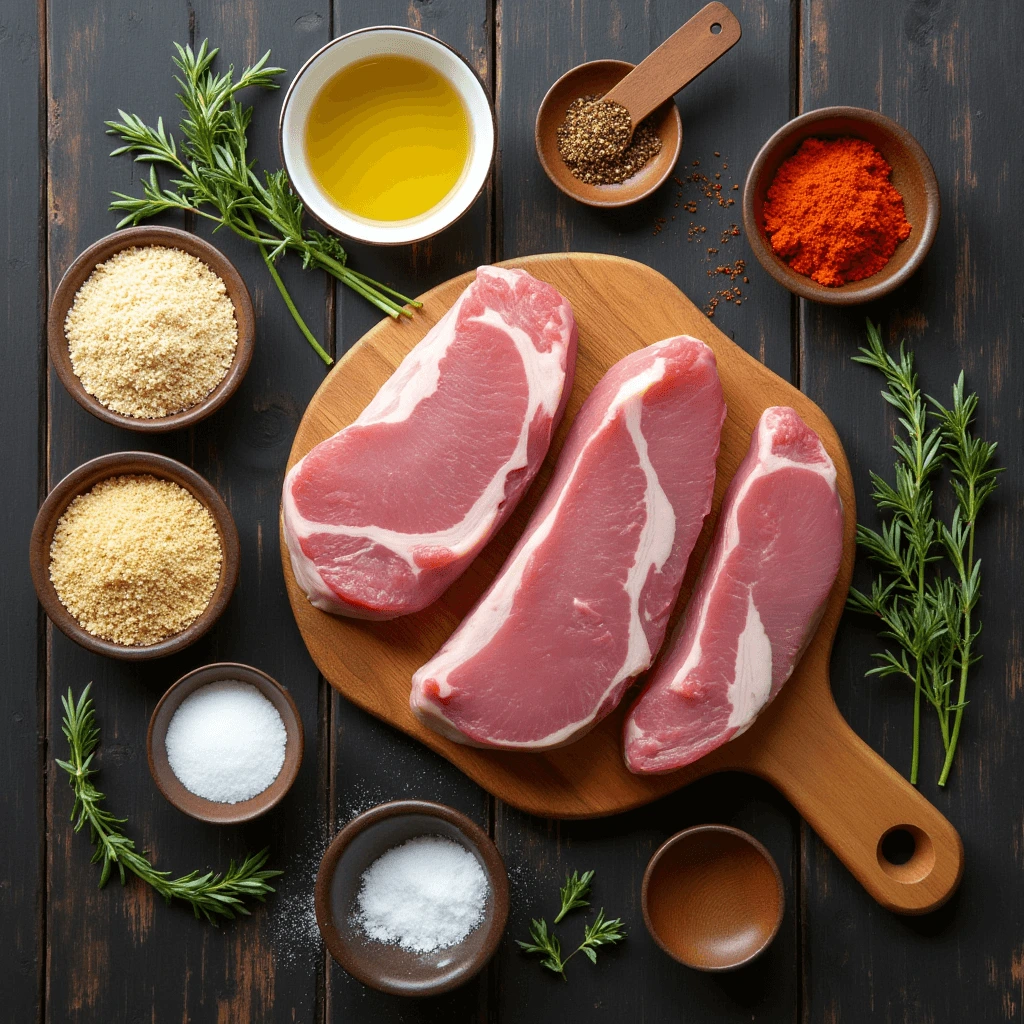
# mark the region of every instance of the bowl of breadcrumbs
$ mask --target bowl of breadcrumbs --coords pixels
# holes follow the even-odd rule
[[[31,572],[39,599],[50,620],[72,639],[92,651],[125,660],[143,660],[171,654],[191,644],[209,630],[228,603],[238,578],[239,539],[232,515],[216,490],[200,474],[172,459],[145,452],[123,452],[100,457],[78,467],[53,488],[36,517],[30,544]]]
[[[68,268],[55,293],[47,321],[50,359],[67,390],[84,408],[105,421],[137,431],[161,432],[191,425],[222,406],[239,385],[249,365],[254,343],[254,316],[250,296],[237,270],[218,249],[197,236],[172,228],[137,227],[115,232],[92,245]]]

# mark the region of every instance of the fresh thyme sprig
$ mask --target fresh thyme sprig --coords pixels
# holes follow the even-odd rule
[[[618,943],[626,937],[622,919],[606,919],[603,907],[593,922],[584,926],[584,940],[569,956],[563,957],[560,940],[548,927],[544,919],[532,919],[530,930],[531,941],[516,940],[523,952],[541,955],[540,965],[565,979],[565,964],[580,951],[593,963],[597,963],[597,949],[602,946]],[[561,908],[554,920],[555,925],[573,909],[589,906],[588,896],[594,873],[592,869],[581,876],[575,871],[567,877],[565,886],[561,887]]]
[[[916,783],[919,775],[921,703],[924,698],[936,709],[945,756],[939,783],[945,786],[959,737],[969,666],[978,659],[973,647],[981,628],[971,620],[980,592],[980,565],[973,557],[975,523],[982,505],[994,490],[999,469],[990,465],[996,447],[972,436],[970,429],[977,404],[977,395],[964,396],[963,373],[954,387],[952,410],[920,392],[911,354],[901,344],[897,360],[885,351],[878,328],[868,320],[868,344],[854,360],[881,371],[888,386],[881,396],[897,409],[905,437],[897,435],[893,446],[897,454],[894,486],[872,472],[873,497],[881,513],[890,516],[878,532],[858,524],[857,541],[872,559],[883,567],[880,575],[873,580],[870,595],[851,587],[849,608],[879,618],[882,636],[899,644],[899,656],[887,649],[874,655],[879,662],[869,675],[906,677],[914,686],[914,721],[910,781]],[[957,505],[950,527],[934,514],[932,478],[949,459]],[[953,569],[952,576],[943,573],[943,554]],[[959,679],[958,696],[952,699],[954,680]]]
[[[264,868],[268,853],[267,849],[246,857],[238,866],[233,860],[224,874],[194,871],[178,878],[171,878],[169,872],[157,870],[120,828],[128,819],[118,818],[101,806],[104,798],[90,779],[97,772],[91,766],[100,739],[89,684],[76,701],[70,688],[63,701],[63,731],[70,748],[69,759],[55,761],[69,776],[75,799],[71,817],[76,833],[88,823],[91,841],[95,847],[92,862],[101,864],[100,888],[107,884],[115,864],[124,885],[127,870],[151,886],[167,900],[180,899],[190,904],[196,917],[217,925],[219,918],[234,918],[236,914],[249,915],[245,899],[263,899],[276,890],[267,882],[283,872]]]
[[[554,923],[558,924],[568,912],[581,907],[589,906],[589,902],[586,898],[589,894],[592,879],[595,871],[591,870],[586,872],[581,876],[575,871],[567,877],[565,886],[560,888],[562,904],[560,911],[554,919]]]
[[[285,69],[267,66],[269,51],[235,80],[233,64],[221,75],[211,69],[219,50],[204,40],[196,52],[175,42],[177,56],[172,60],[182,74],[175,76],[184,113],[179,128],[184,139],[179,146],[159,117],[155,128],[144,123],[140,117],[118,110],[121,121],[106,121],[108,134],[119,136],[124,143],[109,155],[135,154],[135,161],[151,164],[149,178],[143,180],[141,198],[117,192],[110,208],[124,214],[117,227],[135,224],[172,210],[186,211],[205,218],[256,244],[271,276],[295,322],[321,359],[330,366],[332,360],[303,321],[277,270],[276,261],[288,250],[301,256],[303,268],[322,268],[393,318],[411,315],[406,307],[422,304],[346,266],[347,254],[337,238],[303,227],[304,205],[290,187],[285,170],[258,175],[247,151],[247,132],[253,109],[239,104],[234,95],[245,88],[278,89],[275,79]],[[165,165],[178,175],[167,189],[161,185],[155,165]]]

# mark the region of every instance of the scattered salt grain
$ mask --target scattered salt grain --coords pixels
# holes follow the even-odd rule
[[[287,735],[283,721],[275,706],[254,686],[242,681],[228,680],[204,685],[184,699],[172,717],[167,729],[165,745],[170,766],[175,775],[191,793],[212,801],[231,804],[250,799],[267,789],[277,777],[284,762]]]
[[[487,878],[473,853],[454,841],[436,836],[421,836],[387,851],[363,873],[357,900],[356,921],[370,938],[383,943],[396,944],[410,952],[424,953],[451,946],[460,942],[482,922],[489,891]]]

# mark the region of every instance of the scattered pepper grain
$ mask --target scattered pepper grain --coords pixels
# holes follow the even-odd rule
[[[149,475],[126,475],[105,479],[73,501],[58,522],[50,548],[50,578],[62,603],[81,626],[94,636],[126,646],[149,646],[189,627],[208,606],[220,577],[222,550],[213,517],[203,504],[178,484]]]
[[[628,111],[618,103],[601,100],[599,96],[586,96],[573,101],[556,133],[559,152],[566,166],[575,177],[587,184],[617,184],[633,176],[662,148],[661,140],[648,119],[641,122],[629,138],[632,126]]]
[[[223,281],[201,259],[180,250],[159,246],[127,248],[96,267],[79,290],[64,323],[71,362],[86,391],[112,411],[138,419],[155,419],[185,410],[201,401],[224,379],[234,357],[238,336],[233,306]]]

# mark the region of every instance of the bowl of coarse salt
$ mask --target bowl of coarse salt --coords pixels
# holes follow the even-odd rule
[[[198,820],[218,824],[236,824],[253,819],[279,803],[296,778],[302,759],[304,740],[300,715],[288,691],[270,676],[250,666],[227,662],[208,665],[186,674],[166,691],[151,716],[147,738],[149,768],[159,790],[174,806]]]
[[[316,919],[328,951],[348,973],[378,991],[405,996],[432,996],[451,990],[476,975],[496,951],[506,925],[509,901],[508,877],[501,857],[492,840],[470,818],[443,804],[406,799],[377,806],[351,820],[335,838],[322,859],[315,888]]]

